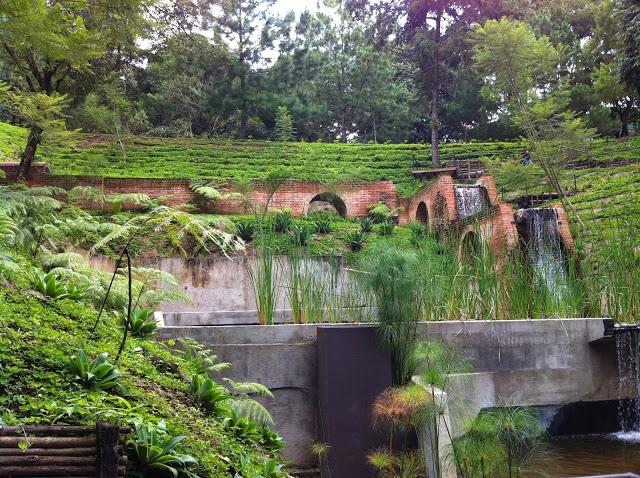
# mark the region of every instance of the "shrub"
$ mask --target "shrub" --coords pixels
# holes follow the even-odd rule
[[[371,218],[367,217],[363,217],[358,220],[360,227],[361,231],[365,233],[371,233],[373,230],[374,222]]]
[[[100,353],[96,359],[90,364],[89,359],[83,344],[77,349],[77,353],[69,357],[69,366],[72,372],[75,376],[75,381],[79,383],[87,389],[103,391],[119,387],[119,380],[122,373],[107,361],[108,353],[104,352]]]
[[[132,310],[130,321],[130,332],[133,336],[140,337],[146,337],[154,334],[157,330],[158,326],[154,316],[154,312],[150,310],[147,310],[137,307]],[[127,315],[127,308],[118,313],[120,320],[123,325],[126,323]]]
[[[350,248],[354,253],[362,249],[366,242],[367,236],[366,232],[356,230],[355,231],[351,231],[346,235],[345,239]]]
[[[195,401],[203,405],[209,412],[215,416],[222,416],[228,414],[230,409],[224,403],[232,398],[225,387],[215,383],[209,378],[201,374],[193,374],[191,381],[191,393]]]
[[[334,220],[334,214],[325,214],[317,213],[313,215],[313,221],[316,231],[320,234],[327,234],[331,232],[332,227]]]
[[[392,222],[388,221],[385,221],[380,224],[379,231],[381,235],[385,236],[389,236],[393,234],[395,230],[396,226]]]
[[[390,220],[393,215],[391,210],[386,204],[382,203],[377,203],[379,204],[371,205],[368,209],[370,218],[375,222],[379,223]]]
[[[163,420],[156,426],[147,426],[139,427],[128,441],[128,446],[132,453],[139,471],[145,477],[171,476],[175,478],[191,464],[197,464],[197,460],[191,456],[180,453],[178,447],[186,437],[182,435],[172,437],[165,432],[166,426]]]
[[[252,221],[241,221],[236,224],[237,236],[241,238],[244,242],[250,242],[254,239],[256,231],[255,223]]]
[[[273,223],[275,231],[281,233],[286,233],[290,230],[294,223],[294,219],[291,210],[287,209],[281,210],[275,210],[274,215]]]
[[[67,298],[67,288],[50,272],[45,274],[40,271],[36,270],[33,275],[32,282],[34,289],[44,295],[56,299]]]
[[[307,246],[309,242],[315,231],[315,227],[313,225],[306,223],[300,224],[294,224],[291,229],[291,234],[293,243],[298,246]]]

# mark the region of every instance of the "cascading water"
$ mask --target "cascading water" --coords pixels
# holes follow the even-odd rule
[[[480,186],[468,186],[456,185],[455,188],[456,202],[459,218],[464,219],[479,214],[483,210],[485,203],[483,196],[483,188]]]
[[[618,438],[635,441],[640,440],[640,329],[634,326],[616,328],[615,333],[619,379],[618,390],[618,418],[621,432],[618,434]]]
[[[562,242],[558,228],[558,212],[552,208],[533,208],[516,211],[516,222],[520,225],[519,229],[527,246],[528,258],[534,269],[536,277],[559,301],[565,297],[568,289],[567,282],[567,273],[562,246]]]

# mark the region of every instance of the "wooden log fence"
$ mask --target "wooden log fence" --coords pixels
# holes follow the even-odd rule
[[[63,476],[80,478],[117,478],[124,477],[126,472],[127,458],[125,451],[125,436],[127,428],[99,422],[94,426],[0,426],[0,477],[50,478]]]

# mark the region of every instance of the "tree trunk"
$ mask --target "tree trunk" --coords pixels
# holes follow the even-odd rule
[[[439,144],[440,135],[439,134],[439,110],[438,106],[439,102],[440,81],[440,56],[439,51],[440,47],[441,27],[441,12],[436,13],[436,20],[434,30],[433,53],[433,80],[431,96],[431,140],[432,162],[433,167],[440,167]]]
[[[240,124],[239,135],[240,139],[247,139],[248,135],[247,127],[248,119],[248,114],[247,112],[248,104],[246,96],[246,75],[244,71],[243,71],[240,76],[241,102],[241,111]],[[244,65],[241,65],[241,68],[244,68]]]
[[[42,128],[37,125],[32,125],[28,137],[26,147],[22,154],[17,177],[17,181],[21,181],[28,178],[33,161],[37,148],[41,141],[42,135]]]

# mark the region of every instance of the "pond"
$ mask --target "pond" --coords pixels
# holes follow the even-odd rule
[[[531,476],[546,476],[558,478],[629,472],[640,474],[640,432],[591,435],[581,435],[554,437],[549,438],[549,452],[537,467],[544,473]]]

